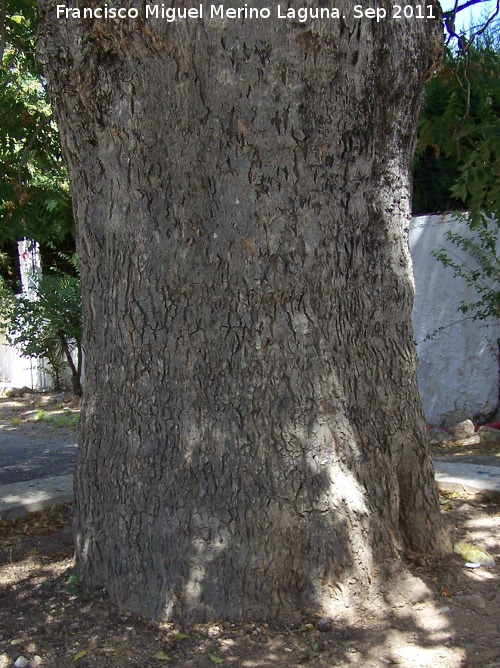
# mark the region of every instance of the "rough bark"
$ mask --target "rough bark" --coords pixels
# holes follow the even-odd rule
[[[76,536],[78,572],[86,583],[103,585],[118,604],[149,617],[166,619],[265,618],[307,607],[327,611],[359,600],[408,553],[443,554],[448,548],[439,513],[424,419],[418,395],[410,316],[413,292],[407,237],[409,218],[409,176],[421,90],[440,43],[439,20],[353,20],[351,1],[333,4],[345,11],[346,19],[302,23],[275,19],[147,21],[55,20],[54,7],[42,0],[39,52],[44,63],[74,196],[83,287],[86,384],[76,481]]]

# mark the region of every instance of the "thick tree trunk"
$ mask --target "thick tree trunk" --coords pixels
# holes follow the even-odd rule
[[[441,554],[449,548],[439,514],[425,425],[418,395],[410,318],[413,293],[407,238],[409,215],[409,174],[422,86],[440,42],[439,20],[355,20],[351,0],[335,2],[346,18],[301,22],[276,18],[273,3],[270,19],[210,19],[210,5],[204,4],[204,19],[131,21],[56,19],[54,5],[41,0],[40,54],[44,61],[74,194],[84,298],[86,385],[76,482],[78,570],[85,583],[102,584],[118,604],[154,619],[261,618],[306,607],[331,611],[366,592],[408,552]]]

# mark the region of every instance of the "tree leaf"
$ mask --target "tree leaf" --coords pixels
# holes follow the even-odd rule
[[[159,651],[158,651],[154,654],[154,658],[159,660],[166,661],[170,661],[173,659],[167,653],[161,650]]]
[[[315,631],[315,627],[313,624],[309,623],[300,627],[300,631],[305,632],[311,632]]]
[[[74,655],[73,660],[73,661],[77,661],[83,658],[87,655],[88,651],[87,650],[83,650]]]
[[[188,638],[188,635],[184,633],[180,632],[176,633],[172,636],[173,641],[174,640],[180,640]]]
[[[209,655],[209,657],[214,664],[220,664],[224,663],[224,659],[221,658],[214,655]]]

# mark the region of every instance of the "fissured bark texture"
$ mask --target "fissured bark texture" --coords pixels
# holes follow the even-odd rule
[[[302,21],[277,19],[273,4],[270,19],[210,19],[210,5],[204,5],[204,18],[175,21],[56,19],[55,4],[40,0],[41,23],[39,44],[70,175],[81,259],[85,325],[86,383],[76,480],[76,535],[78,572],[85,583],[104,585],[115,602],[135,612],[158,619],[275,618],[302,608],[330,611],[354,604],[399,563],[402,553],[441,554],[449,548],[440,517],[416,377],[416,360],[410,320],[413,290],[407,240],[410,168],[422,85],[440,50],[440,20],[354,20],[351,1],[336,1],[346,18]]]

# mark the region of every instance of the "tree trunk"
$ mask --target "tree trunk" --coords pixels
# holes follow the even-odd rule
[[[335,2],[346,17],[304,22],[277,18],[274,3],[269,19],[210,18],[210,5],[203,4],[203,18],[114,20],[55,19],[54,4],[41,0],[40,48],[71,179],[82,273],[86,383],[76,480],[76,536],[78,572],[85,583],[104,585],[116,603],[140,614],[160,619],[265,618],[305,608],[332,612],[375,590],[408,553],[443,554],[449,548],[440,517],[425,424],[417,390],[415,353],[410,320],[413,292],[408,245],[410,167],[422,86],[440,48],[440,20],[355,20],[351,1]]]
[[[71,379],[73,394],[81,397],[83,393],[83,389],[81,383],[81,368],[80,364],[81,354],[81,347],[77,344],[76,350],[77,358],[77,365],[75,365],[71,351],[67,341],[63,335],[61,338],[61,343],[67,363],[71,372]]]

